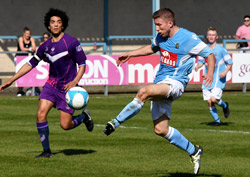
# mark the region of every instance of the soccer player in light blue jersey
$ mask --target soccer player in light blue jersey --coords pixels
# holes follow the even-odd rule
[[[52,35],[52,37],[43,43],[38,49],[35,55],[31,58],[29,62],[23,65],[19,71],[12,77],[2,85],[0,87],[0,91],[10,86],[13,82],[27,73],[37,66],[40,61],[42,60],[50,64],[49,77],[44,86],[39,98],[39,104],[37,114],[37,128],[43,149],[43,152],[35,158],[51,158],[53,155],[50,149],[49,136],[49,128],[47,120],[47,116],[52,107],[56,107],[60,112],[60,124],[63,129],[68,130],[78,127],[80,124],[84,123],[88,131],[92,131],[94,126],[89,111],[85,109],[80,115],[73,116],[74,110],[67,105],[65,97],[67,91],[71,88],[77,85],[79,81],[82,77],[85,71],[86,56],[83,51],[79,42],[76,38],[64,33],[68,25],[68,17],[66,13],[58,9],[50,9],[46,14],[44,18],[44,25]],[[77,64],[79,68],[77,72]]]
[[[118,66],[133,58],[133,57],[150,55],[160,50],[160,59],[159,57],[160,66],[153,84],[144,87],[139,90],[135,98],[119,113],[117,117],[108,122],[104,130],[105,135],[110,135],[122,123],[139,113],[146,101],[151,101],[151,109],[154,126],[154,130],[157,135],[161,136],[167,140],[172,144],[185,151],[189,154],[194,165],[194,173],[197,174],[200,168],[200,157],[202,153],[202,147],[193,145],[190,141],[183,136],[178,130],[173,127],[169,126],[169,122],[171,113],[171,106],[172,102],[181,96],[189,80],[188,74],[191,73],[195,63],[195,57],[199,55],[208,59],[208,73],[204,76],[206,85],[211,86],[213,78],[214,63],[215,59],[213,54],[206,44],[199,39],[196,34],[189,31],[183,28],[178,27],[175,23],[174,12],[166,7],[155,12],[153,15],[154,22],[158,33],[156,37],[152,40],[151,45],[144,46],[138,49],[121,55],[116,61]]]
[[[227,51],[223,47],[218,44],[217,43],[218,36],[216,28],[210,27],[207,32],[207,36],[208,44],[209,47],[215,55],[216,61],[213,78],[213,82],[210,88],[205,85],[202,86],[203,95],[204,101],[207,101],[210,114],[211,114],[215,122],[213,125],[218,127],[221,123],[220,119],[217,113],[216,104],[221,107],[223,108],[223,110],[225,118],[228,118],[230,113],[229,107],[228,103],[223,101],[221,97],[226,84],[226,76],[228,72],[231,68],[233,63],[231,58]],[[205,65],[205,75],[207,72],[206,59],[199,57],[198,63],[195,67],[195,71],[199,71],[197,70],[204,65]]]

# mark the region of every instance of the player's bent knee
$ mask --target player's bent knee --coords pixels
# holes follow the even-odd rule
[[[38,111],[37,114],[37,118],[38,122],[45,122],[46,120],[46,114],[41,111]]]
[[[137,97],[142,101],[146,99],[148,95],[148,92],[146,88],[144,87],[140,89],[137,94]]]
[[[212,96],[210,100],[211,100],[212,103],[217,103],[219,101],[214,97]]]
[[[218,102],[216,98],[211,98],[211,102],[213,103],[217,103]]]
[[[163,137],[167,135],[168,131],[168,128],[163,128],[159,126],[155,126],[154,131],[156,135],[161,136]]]
[[[67,130],[71,129],[70,125],[61,123],[60,125],[63,130]]]

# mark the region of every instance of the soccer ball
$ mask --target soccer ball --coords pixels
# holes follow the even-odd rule
[[[78,86],[74,87],[71,87],[73,88],[69,89],[65,96],[66,100],[67,103],[70,108],[77,110],[81,109],[87,106],[89,100],[89,96],[87,91],[83,88]]]

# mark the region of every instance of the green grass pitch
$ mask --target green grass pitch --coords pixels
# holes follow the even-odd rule
[[[59,121],[59,111],[52,109],[48,116],[50,132],[50,144],[54,156],[49,159],[36,159],[33,157],[42,152],[42,148],[36,128],[36,113],[38,105],[38,97],[10,97],[4,96],[0,97],[0,177],[47,177],[131,177],[135,176],[146,177],[175,177],[179,176],[186,177],[193,176],[193,166],[189,161],[189,157],[187,153],[175,147],[164,139],[154,134],[150,110],[150,104],[148,101],[142,110],[134,117],[126,122],[108,137],[102,132],[106,123],[120,112],[126,104],[132,100],[135,94],[125,94],[121,95],[111,95],[107,96],[99,95],[91,95],[89,103],[87,107],[91,112],[95,125],[93,132],[88,132],[84,125],[69,131],[65,131],[60,128]],[[231,114],[229,118],[225,119],[221,108],[217,106],[219,116],[224,124],[223,126],[215,127],[209,125],[213,120],[209,113],[206,102],[203,101],[202,94],[200,93],[186,93],[179,99],[174,102],[172,106],[172,114],[170,125],[176,128],[188,139],[194,144],[199,144],[203,146],[204,150],[201,161],[202,163],[199,176],[212,177],[246,177],[250,175],[250,94],[238,92],[225,92],[222,99],[230,103]]]

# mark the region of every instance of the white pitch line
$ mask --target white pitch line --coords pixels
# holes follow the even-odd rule
[[[137,129],[147,129],[144,127],[131,127],[123,126],[119,126],[119,128],[124,128]],[[104,127],[107,125],[96,124],[93,126],[100,127]]]
[[[184,132],[185,130],[192,131],[209,132],[213,132],[228,133],[243,134],[250,134],[250,132],[248,131],[241,131],[227,130],[223,130],[207,129],[182,129]],[[134,126],[136,127],[124,126],[119,126],[119,128],[130,129],[149,129],[145,127],[138,127]],[[18,123],[14,125],[35,125],[35,123],[30,123],[26,122],[28,123]],[[107,125],[99,124],[94,124],[95,127],[104,127]],[[52,123],[58,125],[60,124],[58,123]],[[4,126],[4,123],[3,124]]]
[[[231,133],[246,134],[250,134],[250,132],[244,131],[240,131],[226,130],[221,130],[207,129],[203,130],[199,129],[201,130],[187,129],[191,131],[196,131],[211,132],[216,132],[227,133]]]
[[[196,131],[211,132],[216,132],[227,133],[231,133],[246,134],[250,134],[250,132],[242,131],[225,130],[221,130],[207,129],[203,130],[199,129],[188,129],[186,130],[192,131]],[[146,129],[148,128],[142,127],[133,127],[123,126],[119,126],[119,128],[123,128],[134,129]],[[105,127],[105,125],[97,124],[95,124],[95,126],[100,127]]]

